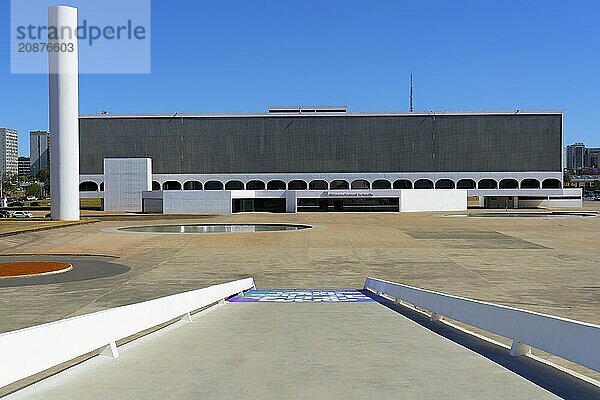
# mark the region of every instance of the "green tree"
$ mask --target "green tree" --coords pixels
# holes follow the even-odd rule
[[[3,190],[3,195],[6,196],[10,194],[14,194],[17,190],[17,186],[13,181],[12,176],[8,176],[3,174],[3,180],[2,184]]]
[[[46,195],[50,194],[49,193],[50,181],[50,175],[48,169],[44,168],[43,168],[38,171],[38,172],[36,176],[37,180],[43,184],[43,190]]]
[[[29,196],[34,196],[38,198],[41,197],[42,193],[42,188],[39,184],[35,183],[31,183],[27,188],[26,191],[26,195]]]

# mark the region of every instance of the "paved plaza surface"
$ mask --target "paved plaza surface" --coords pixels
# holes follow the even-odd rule
[[[250,276],[254,278],[258,288],[362,288],[366,275],[425,288],[600,324],[600,254],[597,250],[600,231],[600,217],[584,218],[451,218],[438,214],[347,214],[326,214],[248,214],[176,220],[141,220],[109,221],[0,238],[0,255],[19,260],[18,254],[80,254],[110,256],[102,258],[129,267],[131,271],[117,276],[79,282],[0,289],[1,308],[7,311],[0,320],[0,331],[7,331],[119,305],[136,302]],[[291,222],[313,225],[315,229],[289,232],[185,235],[126,233],[115,230],[124,226],[202,222],[229,223]]]
[[[409,319],[377,303],[258,303],[229,303],[214,310],[198,314],[192,322],[166,332],[158,332],[122,347],[118,359],[98,357],[31,386],[6,398],[11,400],[30,399],[184,399],[316,399],[386,399],[443,398],[466,399],[552,399],[557,397],[516,374],[489,360],[423,328]]]

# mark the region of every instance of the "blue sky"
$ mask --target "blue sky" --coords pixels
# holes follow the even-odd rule
[[[416,111],[536,109],[565,110],[565,142],[583,141],[592,146],[600,146],[600,2],[540,0],[516,1],[401,1],[305,0],[301,2],[264,0],[249,1],[153,0],[152,5],[152,73],[147,75],[81,75],[80,80],[80,112],[95,113],[105,110],[115,113],[228,112],[262,112],[272,105],[347,105],[351,111],[408,111],[408,75],[414,70]],[[47,128],[47,77],[43,75],[16,75],[10,73],[9,32],[9,0],[0,0],[0,126],[17,128],[20,132],[20,154],[28,154],[28,131]]]

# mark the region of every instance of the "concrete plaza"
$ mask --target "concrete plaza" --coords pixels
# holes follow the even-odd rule
[[[175,220],[134,220],[110,221],[5,237],[0,240],[0,254],[17,258],[19,254],[101,255],[114,257],[111,261],[133,268],[128,273],[110,278],[60,284],[0,289],[4,310],[11,310],[0,320],[0,331],[7,331],[66,317],[153,298],[249,276],[253,276],[259,288],[361,288],[367,275],[425,288],[600,324],[598,305],[600,301],[600,254],[596,251],[600,225],[600,218],[482,218],[446,217],[440,214],[379,214],[251,214]],[[289,232],[189,235],[123,233],[115,229],[124,226],[202,222],[213,223],[246,223],[283,222],[310,224],[315,229]]]

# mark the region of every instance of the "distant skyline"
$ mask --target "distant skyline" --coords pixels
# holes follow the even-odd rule
[[[301,3],[267,0],[261,2],[180,0],[175,8],[171,2],[154,0],[152,4],[152,73],[145,75],[81,75],[80,80],[80,113],[91,114],[106,110],[112,113],[154,113],[265,112],[270,105],[345,105],[353,112],[408,111],[410,71],[414,73],[414,111],[475,110],[565,110],[564,145],[582,141],[589,147],[600,147],[600,115],[598,111],[600,87],[600,28],[597,23],[600,7],[597,1],[570,2],[550,0],[488,2],[474,1],[325,1],[308,0]],[[29,130],[48,130],[47,76],[43,75],[14,75],[10,73],[9,31],[10,27],[9,0],[0,0],[0,89],[0,126],[19,130],[19,155],[29,155]]]

